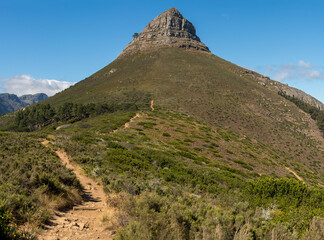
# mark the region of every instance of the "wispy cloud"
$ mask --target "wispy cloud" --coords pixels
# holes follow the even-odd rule
[[[302,60],[298,60],[297,64],[291,64],[273,65],[269,65],[265,67],[260,67],[259,70],[261,72],[265,75],[269,76],[273,79],[278,81],[297,80],[324,80],[324,74],[323,67],[314,66],[310,63],[306,62]]]
[[[311,64],[306,62],[302,60],[299,60],[298,62],[298,66],[302,68],[310,68],[313,66]]]
[[[11,78],[7,79],[0,79],[1,86],[0,91],[2,92],[15,94],[19,96],[26,94],[46,93],[47,95],[51,96],[58,92],[59,92],[69,87],[75,83],[64,81],[53,80],[47,79],[36,79],[29,75],[16,75]]]

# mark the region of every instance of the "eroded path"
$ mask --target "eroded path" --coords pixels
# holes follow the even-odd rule
[[[292,170],[288,167],[285,168],[290,172],[300,181],[302,181],[305,185],[306,183],[296,172]]]
[[[76,206],[72,209],[64,212],[57,211],[50,224],[40,233],[39,238],[41,240],[77,240],[108,239],[112,239],[114,232],[115,234],[114,228],[116,228],[109,219],[113,219],[113,218],[117,210],[107,205],[106,196],[101,185],[92,179],[86,176],[80,166],[75,163],[71,163],[67,154],[62,150],[57,150],[56,153],[64,165],[68,168],[72,169],[76,175],[84,189],[84,199],[82,204]],[[44,139],[43,145],[50,147],[49,141]]]
[[[133,117],[127,122],[126,122],[122,128],[119,128],[112,131],[113,134],[117,132],[121,129],[126,129],[130,127],[131,126],[131,122],[132,124],[137,118],[141,117],[141,114],[139,113],[135,113],[137,114]]]

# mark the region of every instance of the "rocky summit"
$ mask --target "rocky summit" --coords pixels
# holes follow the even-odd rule
[[[132,54],[138,51],[147,50],[152,48],[165,47],[175,47],[187,49],[194,49],[199,51],[210,52],[208,48],[205,44],[201,42],[199,37],[196,34],[196,30],[193,24],[185,18],[182,15],[176,8],[172,8],[162,13],[149,23],[140,34],[134,34],[133,39],[126,47],[120,56]]]

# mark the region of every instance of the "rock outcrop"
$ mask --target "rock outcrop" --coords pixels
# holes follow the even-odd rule
[[[158,16],[148,24],[140,34],[134,34],[133,39],[126,47],[120,55],[120,56],[132,54],[138,51],[147,50],[152,48],[167,47],[175,47],[189,49],[194,49],[199,51],[210,52],[208,48],[205,44],[201,42],[199,37],[196,34],[196,30],[192,23],[182,16],[182,15],[176,8],[171,8]]]

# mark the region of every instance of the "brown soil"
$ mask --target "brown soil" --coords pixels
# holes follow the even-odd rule
[[[57,211],[51,221],[39,235],[39,240],[77,240],[108,239],[112,239],[117,225],[112,223],[117,214],[117,209],[111,207],[107,205],[107,199],[102,186],[92,179],[86,176],[81,167],[74,163],[70,162],[67,154],[62,150],[57,150],[56,153],[64,165],[68,168],[72,169],[76,175],[84,189],[83,191],[84,197],[82,204],[74,206],[73,209],[62,211]],[[41,143],[50,148],[49,141],[45,140]]]
[[[126,122],[122,128],[125,129],[129,128],[131,125],[131,123],[135,121],[135,119],[141,117],[140,113],[136,113],[136,115],[127,122]],[[120,130],[120,128],[118,129],[113,130],[112,133],[116,133],[119,129]]]
[[[307,183],[295,172],[288,167],[285,168],[294,175],[298,180],[303,182],[305,184]]]
[[[124,126],[125,129],[129,128],[131,123],[135,121],[135,119],[140,117],[142,116],[138,113],[136,113],[136,115],[132,118],[128,121],[130,122],[125,123]]]

